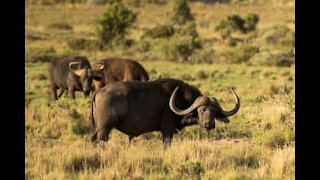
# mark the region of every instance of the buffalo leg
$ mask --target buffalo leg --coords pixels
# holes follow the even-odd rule
[[[129,138],[129,143],[128,147],[130,147],[132,139],[135,137],[130,135],[128,136]]]
[[[57,86],[53,83],[51,83],[51,96],[53,100],[57,100],[58,99],[57,96]]]
[[[69,88],[68,89],[68,94],[69,98],[74,99],[75,99],[75,91],[73,87]]]
[[[97,141],[108,141],[109,137],[109,133],[111,132],[112,127],[107,127],[100,129],[97,133]]]
[[[62,89],[59,89],[58,98],[60,98],[63,94],[64,93],[64,89],[60,88]]]
[[[173,137],[173,133],[162,133],[163,137],[164,148],[166,149],[171,145],[171,141]]]
[[[91,137],[91,142],[95,143],[93,142],[104,141],[108,141],[110,130],[111,132],[111,128],[106,128],[108,129],[103,128],[102,129],[96,130]]]

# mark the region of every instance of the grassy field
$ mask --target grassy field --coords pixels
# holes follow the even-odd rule
[[[68,39],[83,37],[95,39],[95,23],[106,7],[81,4],[72,5],[68,4],[47,6],[27,4],[26,8],[25,43],[26,47],[25,102],[25,179],[227,179],[295,179],[295,109],[295,75],[294,66],[287,67],[265,66],[250,66],[243,63],[239,64],[218,63],[206,64],[194,64],[178,63],[155,58],[144,59],[144,54],[133,49],[120,48],[111,51],[89,50],[72,50],[67,44]],[[91,62],[105,56],[129,57],[138,60],[148,72],[151,78],[166,77],[181,79],[199,88],[205,95],[216,97],[225,109],[233,108],[234,100],[227,87],[234,87],[241,100],[240,111],[230,119],[230,124],[217,123],[216,129],[208,132],[197,126],[188,127],[174,136],[171,147],[164,151],[160,133],[156,132],[144,134],[134,139],[128,148],[128,137],[116,130],[112,131],[108,143],[93,145],[89,141],[91,133],[88,122],[90,99],[85,99],[82,93],[76,93],[76,100],[71,100],[64,97],[55,102],[50,101],[48,74],[48,62],[28,62],[29,55],[42,54],[75,54],[87,56]],[[201,3],[191,3],[190,7],[195,16],[199,36],[205,38],[219,38],[218,32],[213,31],[218,22],[231,14],[244,15],[250,11],[260,15],[258,30],[276,25],[285,25],[294,31],[294,8],[292,4],[279,6],[275,4],[238,6],[224,5],[206,6]],[[138,42],[143,29],[168,22],[166,8],[151,4],[140,7],[128,6],[138,14],[137,22],[127,35]],[[231,48],[221,43],[214,43],[212,48],[220,54]]]

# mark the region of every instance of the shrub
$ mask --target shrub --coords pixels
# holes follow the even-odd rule
[[[227,30],[231,32],[234,31],[238,31],[238,30],[244,32],[243,25],[245,21],[238,15],[230,15],[232,16],[228,16],[226,20],[222,20],[216,27],[215,29],[218,31],[225,30]]]
[[[90,4],[100,5],[104,5],[113,1],[114,0],[88,0],[87,3]]]
[[[272,148],[281,148],[285,146],[287,146],[291,144],[295,141],[295,138],[294,131],[293,131],[289,129],[284,129],[280,131],[277,127],[276,129],[271,131],[267,133],[263,136],[260,136],[259,141],[260,142],[265,145]]]
[[[130,6],[139,7],[143,6],[147,4],[165,5],[167,2],[167,0],[123,0],[124,3],[130,5]]]
[[[237,46],[238,42],[237,39],[230,37],[228,37],[227,40],[227,45],[231,47]]]
[[[37,62],[50,62],[52,59],[57,58],[56,51],[54,48],[50,47],[48,48],[27,48],[25,54],[25,61],[28,62],[34,63]]]
[[[222,20],[215,28],[216,31],[220,32],[221,36],[224,38],[228,37],[230,36],[232,32],[236,32],[247,33],[256,29],[256,26],[259,21],[259,16],[255,14],[251,13],[248,13],[245,18],[242,18],[238,15],[234,15],[228,16],[226,20]]]
[[[207,79],[208,78],[208,74],[205,72],[201,70],[196,73],[196,78],[199,79]]]
[[[83,38],[77,38],[73,39],[69,39],[67,42],[68,46],[73,50],[94,50],[98,48],[98,42],[96,41]]]
[[[203,173],[204,173],[204,168],[202,167],[200,162],[186,162],[186,163],[179,166],[178,170],[181,174],[194,175],[199,175]]]
[[[224,56],[227,60],[228,62],[235,63],[241,63],[249,61],[249,59],[257,53],[259,52],[259,48],[255,46],[246,45],[242,45],[244,46],[240,46],[238,49],[234,50],[231,50],[224,53],[221,55]]]
[[[97,30],[99,39],[101,43],[102,48],[103,47],[108,44],[115,40],[122,40],[124,37],[128,28],[136,21],[136,14],[135,14],[128,9],[120,2],[113,2],[111,5],[107,6],[107,7],[101,18],[98,23],[98,27]]]
[[[162,52],[164,55],[168,55],[168,59],[170,60],[184,62],[191,62],[191,57],[193,53],[201,48],[201,42],[198,38],[198,34],[196,30],[196,24],[193,22],[189,22],[175,30],[176,31],[175,36],[173,36],[170,40],[165,42],[165,44],[162,48]],[[194,57],[193,61],[199,60]]]
[[[278,50],[274,50],[272,51],[263,51],[256,54],[252,57],[250,58],[249,63],[249,64],[254,65],[276,66],[290,66],[295,63],[295,58],[293,54],[289,52]]]
[[[160,50],[163,56],[164,55],[169,60],[174,61],[185,62],[189,61],[189,58],[192,54],[195,49],[199,48],[199,45],[197,41],[195,41],[193,37],[187,36],[179,37],[181,36],[177,36],[172,38],[168,41],[164,41],[160,46]]]
[[[78,135],[82,135],[89,131],[89,127],[86,127],[84,123],[85,122],[79,119],[76,119],[72,120],[69,124],[69,128],[73,134]]]
[[[170,2],[170,6],[171,10],[170,13],[171,21],[172,19],[173,23],[177,23],[178,25],[182,25],[186,23],[188,21],[193,21],[194,19],[193,14],[192,16],[191,11],[188,5],[188,4],[187,0],[173,0],[171,1]]]
[[[54,23],[48,26],[49,28],[63,30],[71,30],[74,28],[72,26],[65,22],[56,22],[58,23]]]
[[[145,40],[143,40],[139,41],[136,45],[136,48],[138,51],[144,53],[142,52],[146,52],[150,50],[151,48],[150,42],[149,42]]]
[[[256,43],[261,46],[272,45],[276,45],[289,46],[294,47],[295,45],[295,33],[291,30],[285,26],[274,26],[270,28],[267,28],[259,32],[257,36],[258,36],[254,43]]]
[[[192,54],[189,60],[189,62],[196,64],[201,63],[207,63],[211,64],[213,62],[214,56],[214,50],[211,48],[206,48],[204,49],[196,49]]]
[[[45,33],[35,32],[29,31],[25,33],[25,39],[28,40],[33,41],[40,40],[44,40],[48,39],[45,37],[49,35]]]
[[[239,5],[248,5],[253,1],[249,0],[230,0],[230,4]]]
[[[161,5],[162,4],[166,4],[168,0],[144,0],[148,3],[153,4],[157,4]]]
[[[85,169],[96,170],[100,168],[101,162],[100,164],[101,159],[100,155],[96,154],[94,154],[89,156],[87,155],[74,155],[71,157],[65,160],[65,161],[63,164],[63,170],[70,173],[79,172],[85,170]]]
[[[259,21],[259,16],[256,14],[250,13],[246,15],[244,19],[245,21],[244,26],[243,24],[243,28],[247,31],[245,32],[254,31],[256,28],[256,26]]]
[[[147,30],[143,35],[143,37],[158,38],[167,38],[171,37],[174,33],[174,29],[172,25],[159,25],[161,26],[157,26],[153,28]]]
[[[46,74],[42,74],[41,72],[41,74],[37,74],[37,75],[31,77],[31,80],[47,80],[48,78]]]
[[[273,94],[282,94],[284,93],[289,94],[291,90],[289,86],[285,83],[272,83],[270,86],[270,93]]]
[[[177,34],[179,34],[181,36],[190,36],[194,38],[197,38],[198,36],[198,34],[196,30],[196,23],[193,21],[185,23],[185,25],[180,27],[180,28],[176,30],[178,31]]]

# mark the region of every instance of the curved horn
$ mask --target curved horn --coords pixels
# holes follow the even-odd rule
[[[80,62],[70,62],[69,64],[69,68],[71,68],[72,70],[72,65],[76,64],[80,64]]]
[[[99,69],[101,70],[104,69],[104,65],[102,64]]]
[[[237,113],[240,107],[240,100],[238,96],[231,87],[230,89],[236,99],[236,103],[235,107],[231,110],[230,111],[226,111],[222,110],[221,106],[220,108],[222,112],[225,116],[231,116]]]
[[[200,103],[196,103],[196,101],[188,108],[184,110],[178,109],[175,105],[175,99],[177,92],[179,88],[180,87],[176,87],[171,96],[169,102],[169,106],[170,108],[175,114],[183,116],[182,115],[190,114],[189,113],[191,112],[200,105],[198,104]]]

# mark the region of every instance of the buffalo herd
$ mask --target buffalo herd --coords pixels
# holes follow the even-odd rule
[[[53,60],[49,66],[49,78],[51,90],[51,96],[52,100],[57,100],[66,91],[69,98],[75,99],[75,91],[82,91],[85,97],[91,96],[90,120],[94,131],[91,137],[91,142],[107,141],[109,136],[110,131],[114,128],[129,136],[129,144],[133,138],[148,132],[161,131],[165,146],[170,145],[174,133],[178,132],[186,126],[197,124],[207,130],[215,128],[215,120],[229,123],[229,117],[237,113],[240,107],[240,101],[238,96],[233,89],[230,89],[235,98],[236,102],[234,108],[228,111],[223,110],[220,104],[216,98],[210,98],[202,94],[199,89],[180,80],[171,78],[161,78],[154,80],[150,80],[147,72],[141,64],[134,60],[117,58],[104,58],[90,64],[88,59],[83,56],[73,56]]]

